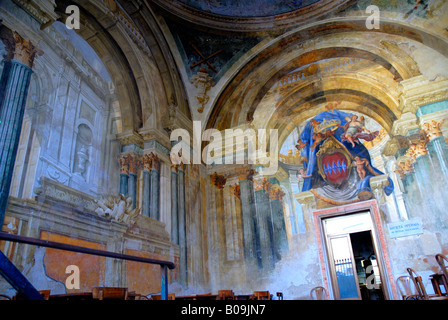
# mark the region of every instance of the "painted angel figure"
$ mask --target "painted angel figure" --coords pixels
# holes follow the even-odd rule
[[[347,123],[343,127],[345,132],[341,135],[342,141],[348,140],[351,143],[352,147],[355,147],[355,142],[359,144],[359,139],[363,139],[367,141],[373,140],[379,133],[378,131],[372,132],[365,128],[365,120],[363,116],[358,120],[358,115],[352,115],[350,118],[346,117]]]
[[[304,169],[300,169],[299,171],[298,178],[300,180],[313,176],[311,174],[307,175]]]

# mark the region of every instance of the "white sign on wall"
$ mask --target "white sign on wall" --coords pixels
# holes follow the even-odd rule
[[[423,229],[422,225],[421,220],[420,218],[415,218],[409,220],[391,223],[388,224],[388,228],[390,237],[393,238],[403,237],[408,236],[421,234],[423,233]]]

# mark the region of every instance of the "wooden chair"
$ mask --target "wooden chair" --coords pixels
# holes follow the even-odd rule
[[[418,300],[420,299],[420,295],[418,294],[417,289],[414,285],[414,282],[412,281],[410,276],[401,276],[397,278],[396,283],[401,295],[403,300]]]
[[[151,300],[161,300],[161,295],[159,294],[155,294],[157,295],[152,295],[151,298]],[[168,300],[175,300],[175,295],[173,292],[172,294],[168,294]]]
[[[444,280],[443,283],[445,287],[445,291],[448,296],[448,267],[445,263],[445,261],[448,265],[448,259],[445,255],[441,254],[437,254],[436,256],[436,260],[444,276]]]
[[[218,296],[217,300],[234,300],[235,298],[235,296],[233,290],[219,290],[218,292]]]
[[[407,270],[410,276],[413,283],[416,288],[421,300],[448,300],[448,296],[432,295],[428,295],[423,284],[423,282],[421,276],[416,273],[413,269],[409,268],[407,268]]]
[[[102,300],[128,300],[128,290],[127,288],[117,287],[94,287],[92,290],[92,297],[93,299]]]
[[[310,292],[310,296],[312,300],[326,300],[327,298],[326,290],[325,288],[321,286],[316,286],[318,287],[314,287]]]
[[[278,300],[283,300],[283,293],[282,292],[278,292],[276,293]]]
[[[272,295],[268,292],[270,291],[254,291],[253,296],[253,300],[272,300]]]

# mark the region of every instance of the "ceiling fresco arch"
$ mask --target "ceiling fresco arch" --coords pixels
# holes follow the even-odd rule
[[[361,20],[352,19],[341,21],[325,21],[306,28],[300,28],[275,39],[255,56],[251,58],[227,84],[217,98],[209,117],[207,127],[220,129],[252,123],[258,108],[262,109],[261,102],[265,96],[274,85],[287,77],[298,68],[308,66],[304,73],[305,78],[319,70],[318,64],[332,58],[364,59],[380,76],[375,79],[357,75],[352,79],[344,74],[334,75],[334,82],[329,79],[312,82],[307,93],[311,96],[328,90],[322,90],[321,85],[335,84],[342,75],[347,88],[337,87],[338,91],[345,89],[359,91],[356,87],[360,84],[367,84],[365,97],[371,96],[373,100],[382,100],[382,105],[375,102],[370,103],[377,106],[377,118],[385,116],[381,123],[389,130],[393,122],[400,114],[398,97],[399,93],[398,87],[400,81],[418,76],[421,72],[418,65],[406,50],[401,47],[402,42],[411,42],[428,47],[446,56],[446,43],[437,40],[435,36],[419,29],[400,23],[388,21],[382,25],[382,29],[371,32],[361,27]],[[428,42],[428,38],[433,38],[435,42]],[[277,108],[287,105],[279,103]]]

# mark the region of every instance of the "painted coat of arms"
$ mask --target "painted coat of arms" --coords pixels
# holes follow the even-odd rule
[[[365,126],[365,119],[356,115],[336,110],[321,113],[307,122],[301,134],[296,147],[302,152],[302,156],[305,160],[304,167],[305,171],[302,192],[311,191],[322,200],[335,204],[342,204],[369,199],[373,197],[370,187],[370,177],[384,174],[373,166],[369,153],[362,141],[371,141],[377,137],[378,131],[370,131]],[[389,178],[389,184],[384,190],[387,195],[393,192],[393,183]]]

